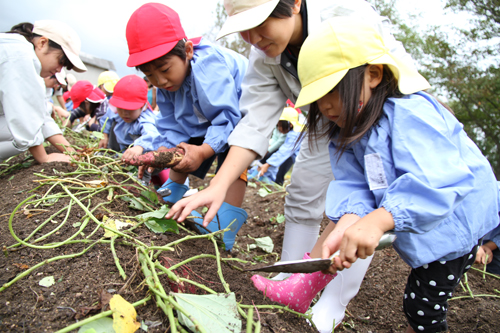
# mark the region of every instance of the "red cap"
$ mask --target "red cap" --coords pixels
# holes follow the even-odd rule
[[[67,91],[63,93],[63,100],[66,102],[70,97],[70,91]]]
[[[181,24],[178,14],[173,10],[165,5],[158,3],[146,3],[134,12],[127,23],[126,32],[126,36],[130,55],[127,62],[127,66],[132,67],[146,63],[158,58],[170,52],[175,45],[182,39],[187,38]],[[153,24],[154,28],[150,25]]]
[[[79,107],[81,103],[87,99],[91,102],[95,103],[99,103],[104,101],[105,97],[104,93],[98,88],[94,88],[94,87],[89,81],[83,80],[75,83],[72,88],[70,92],[70,96],[73,102],[73,107],[75,108]]]
[[[127,75],[118,81],[114,89],[113,97],[110,100],[110,104],[118,108],[129,110],[136,110],[142,107],[148,101],[147,97],[148,89],[147,83],[141,78],[136,75]]]

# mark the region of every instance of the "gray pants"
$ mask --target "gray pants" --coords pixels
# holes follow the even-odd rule
[[[331,167],[328,149],[329,140],[325,138],[315,140],[310,149],[307,133],[301,144],[300,151],[296,159],[291,178],[291,183],[287,188],[288,195],[285,198],[285,215],[287,223],[296,223],[309,225],[313,226],[321,223],[325,209],[326,194],[329,184],[334,178]],[[319,127],[323,124],[319,123]]]

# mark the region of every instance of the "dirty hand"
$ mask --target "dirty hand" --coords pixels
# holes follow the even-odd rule
[[[203,144],[200,146],[192,145],[185,143],[181,143],[176,147],[184,149],[185,155],[180,163],[171,169],[180,173],[189,173],[197,170],[204,161],[214,155],[215,152],[213,150],[208,144]]]
[[[143,147],[139,146],[135,146],[133,147],[128,149],[124,152],[122,156],[122,160],[129,160],[135,157],[139,156],[143,153],[144,149]]]

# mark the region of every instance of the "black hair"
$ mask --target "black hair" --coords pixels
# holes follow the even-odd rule
[[[185,61],[187,57],[185,46],[186,42],[186,38],[178,41],[176,45],[166,54],[160,57],[146,63],[136,66],[135,68],[143,72],[147,70],[150,65],[154,65],[156,67],[160,67],[169,59],[174,56],[178,56],[183,61]]]
[[[33,33],[34,24],[28,22],[24,22],[13,26],[10,31],[5,32],[8,33],[15,33],[23,36],[29,42],[33,44],[34,42],[34,38],[41,37],[43,36]],[[59,44],[49,39],[49,49],[56,49],[62,51],[62,55],[58,63],[69,70],[71,70],[74,66],[67,57],[62,48]]]
[[[293,15],[293,8],[295,4],[295,0],[280,0],[277,5],[273,11],[269,16],[269,17],[278,18],[282,19],[290,17]]]
[[[279,120],[278,125],[282,128],[284,132],[289,132],[291,128],[293,126],[289,121],[285,120]]]
[[[371,128],[371,127],[377,123],[383,113],[383,105],[388,98],[400,98],[405,95],[399,91],[398,82],[390,68],[386,65],[383,65],[383,76],[381,81],[376,87],[372,89],[372,95],[360,113],[359,111],[359,98],[362,92],[364,76],[368,65],[366,64],[355,68],[350,69],[344,77],[330,93],[338,91],[340,99],[342,103],[342,111],[339,118],[344,124],[341,129],[335,122],[328,121],[321,129],[317,127],[322,116],[320,111],[316,102],[312,103],[307,118],[307,123],[301,136],[308,130],[309,142],[311,146],[315,138],[326,136],[331,140],[335,140],[337,147],[337,156],[339,160],[343,153],[351,144],[358,142]],[[434,96],[432,96],[451,113],[454,114],[453,110]]]
[[[339,127],[336,123],[330,121],[324,124],[322,128],[317,128],[322,115],[316,102],[312,103],[307,118],[307,123],[302,134],[303,136],[307,128],[310,142],[311,145],[315,138],[326,136],[331,140],[336,140],[337,147],[337,155],[339,159],[344,151],[353,143],[359,141],[372,126],[377,123],[383,113],[383,106],[387,98],[403,96],[398,87],[398,82],[391,70],[387,65],[383,65],[383,75],[382,80],[378,86],[372,89],[372,95],[362,110],[358,115],[359,103],[359,98],[362,92],[364,76],[368,65],[364,65],[350,69],[344,77],[330,93],[338,92],[342,105],[342,111],[340,115],[340,119],[343,123],[343,128]]]

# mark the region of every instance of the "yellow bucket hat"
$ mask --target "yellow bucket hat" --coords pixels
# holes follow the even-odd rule
[[[282,120],[289,121],[293,126],[293,130],[297,132],[301,132],[303,128],[304,125],[299,123],[299,118],[297,110],[291,107],[285,107],[283,110],[281,115],[279,119],[280,121]]]
[[[332,90],[343,78],[349,70],[367,64],[387,64],[398,81],[399,90],[404,94],[411,94],[431,87],[425,78],[419,74],[413,66],[397,56],[391,53],[385,44],[381,35],[368,23],[351,18],[339,17],[324,22],[321,27],[307,38],[301,48],[298,60],[298,72],[302,88],[295,105],[298,108],[316,101]]]
[[[114,72],[110,71],[105,71],[100,74],[98,78],[98,82],[97,86],[105,85],[103,86],[106,91],[110,93],[113,93],[115,85],[119,80],[120,79],[118,75]]]

